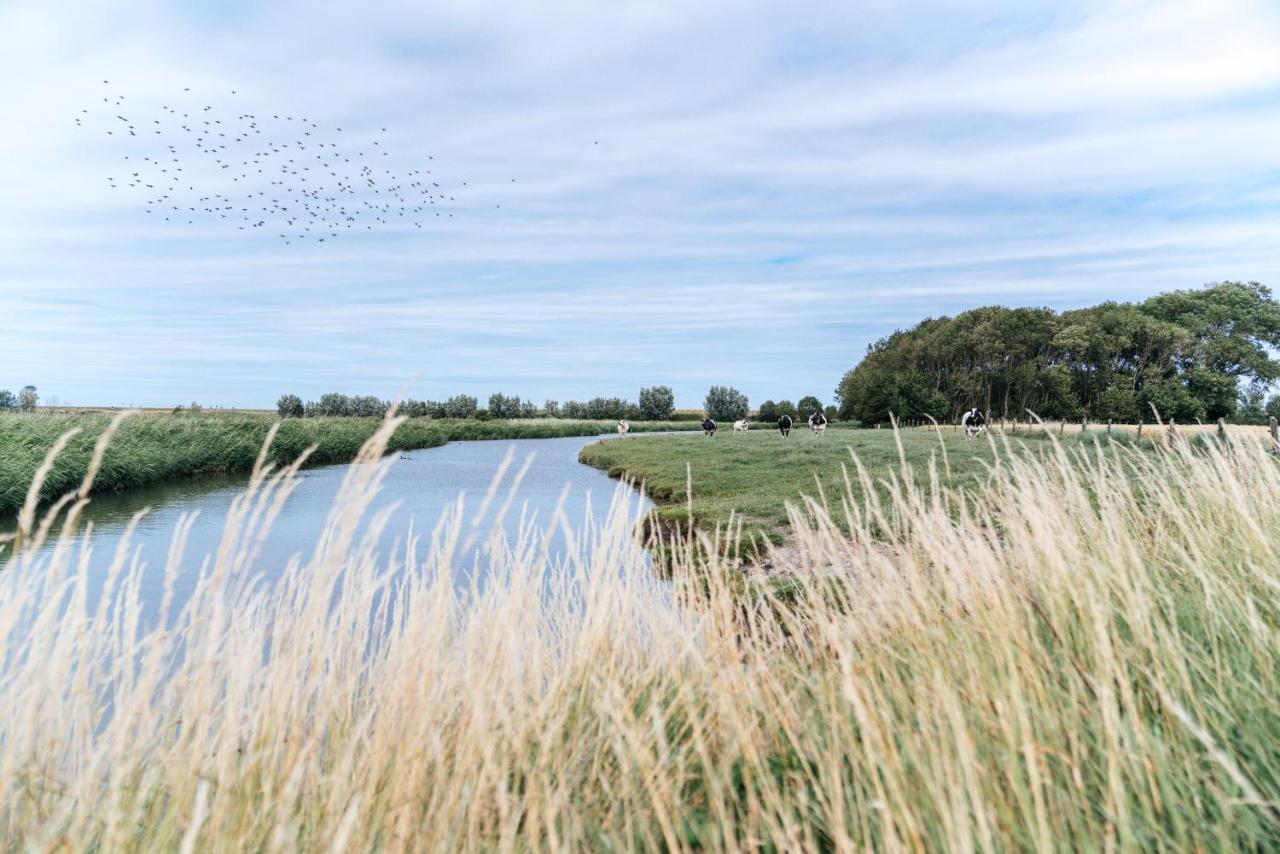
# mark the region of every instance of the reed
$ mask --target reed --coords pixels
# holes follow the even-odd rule
[[[802,528],[794,576],[754,581],[715,561],[666,585],[654,581],[634,544],[635,496],[622,490],[602,516],[554,522],[573,542],[548,596],[540,530],[522,523],[514,548],[494,540],[495,576],[483,589],[456,592],[448,569],[468,528],[461,505],[440,521],[419,563],[372,550],[380,518],[365,518],[387,468],[394,421],[367,440],[334,505],[327,533],[268,590],[257,583],[253,545],[287,500],[297,466],[274,467],[267,452],[233,511],[220,550],[204,562],[182,557],[180,525],[167,574],[198,572],[191,597],[152,616],[137,605],[138,568],[122,548],[107,579],[91,579],[71,549],[22,549],[0,577],[0,834],[7,848],[524,850],[949,849],[1266,850],[1280,845],[1280,470],[1262,443],[1243,438],[1150,451],[1084,444],[1040,455],[998,454],[979,500],[904,465],[886,498],[852,457],[845,490],[791,505],[820,524]],[[34,517],[28,544],[59,529]],[[84,490],[49,512],[77,512]]]

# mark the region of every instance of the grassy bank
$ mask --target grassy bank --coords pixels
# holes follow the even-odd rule
[[[600,515],[577,532],[566,576],[577,581],[576,596],[548,597],[539,538],[493,553],[495,575],[475,603],[459,608],[449,569],[468,522],[454,517],[416,564],[393,567],[367,553],[356,535],[387,464],[354,467],[327,535],[272,588],[262,586],[252,547],[290,479],[257,480],[230,515],[223,545],[194,582],[186,607],[159,618],[138,608],[138,569],[124,565],[102,608],[84,591],[97,589],[68,551],[24,551],[0,578],[0,834],[4,848],[90,850],[1027,850],[1275,850],[1280,835],[1280,469],[1257,442],[1197,451],[1106,455],[1086,470],[1060,453],[1009,459],[986,480],[979,509],[927,478],[894,490],[888,501],[903,524],[880,532],[869,515],[843,535],[827,517],[802,538],[806,566],[789,600],[741,601],[721,566],[698,567],[698,596],[674,585],[678,607],[648,579],[625,514]]]
[[[963,434],[947,427],[938,432],[931,428],[892,430],[831,430],[818,437],[806,429],[795,430],[785,441],[775,430],[761,429],[742,434],[727,433],[710,439],[696,435],[589,445],[580,453],[580,461],[609,472],[610,476],[643,482],[644,492],[658,504],[653,518],[666,529],[685,525],[691,517],[695,527],[710,532],[719,527],[742,524],[744,550],[749,551],[753,541],[780,544],[791,525],[786,506],[804,497],[845,496],[847,471],[853,503],[865,504],[868,485],[874,486],[881,500],[887,499],[904,475],[903,458],[912,477],[927,480],[930,466],[937,467],[937,481],[943,488],[981,491],[996,461],[1010,455],[1037,455],[1053,451],[1055,438],[1067,450],[1091,449],[1095,440],[1130,447],[1153,448],[1152,437],[1163,438],[1167,433],[1149,428],[1145,439],[1137,441],[1132,430],[1116,429],[1110,438],[1104,428],[1081,432],[1078,426],[1060,435],[1057,426],[1008,434],[997,440],[995,448],[986,439],[966,440]],[[1214,435],[1213,428],[1183,430],[1182,436],[1195,442]],[[1233,435],[1262,437],[1264,432],[1256,428],[1231,428]],[[854,455],[870,476],[866,484],[857,477]],[[847,528],[841,513],[838,521]]]
[[[212,413],[194,414],[137,413],[124,421],[109,448],[94,487],[100,491],[122,491],[168,480],[203,474],[249,472],[275,418],[268,415]],[[41,492],[43,501],[59,496],[78,485],[91,458],[94,443],[113,417],[105,413],[85,412],[72,414],[0,414],[0,515],[16,513],[41,460],[61,435],[73,429],[80,430],[57,461]],[[614,422],[554,420],[549,419],[497,421],[411,419],[403,423],[389,440],[387,451],[436,447],[449,441],[583,436],[614,432]],[[284,420],[268,454],[271,462],[284,463],[294,460],[307,448],[315,445],[310,464],[349,462],[382,422],[377,418],[313,418]],[[632,431],[687,430],[697,425],[662,422],[632,423]]]

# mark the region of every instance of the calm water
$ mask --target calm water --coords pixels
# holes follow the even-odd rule
[[[514,495],[503,528],[510,543],[522,514],[531,515],[540,530],[550,526],[552,514],[561,501],[571,522],[585,518],[589,508],[602,517],[620,486],[600,471],[576,462],[580,449],[598,437],[575,437],[554,439],[456,442],[437,448],[406,452],[395,462],[369,515],[397,501],[400,506],[379,542],[379,550],[402,548],[411,530],[426,541],[441,515],[464,493],[468,536],[473,542],[453,567],[456,585],[468,585],[473,571],[483,580],[489,538],[515,473],[533,457]],[[84,523],[93,522],[91,573],[100,582],[134,513],[150,508],[130,539],[131,551],[148,565],[141,594],[147,604],[158,602],[163,591],[163,571],[175,527],[181,515],[198,512],[185,549],[182,575],[175,590],[177,601],[185,600],[204,557],[216,551],[232,500],[243,491],[244,477],[213,477],[165,484],[127,494],[96,496],[86,509]],[[305,470],[263,546],[257,568],[270,582],[295,554],[310,556],[348,466],[337,465]],[[474,528],[469,526],[506,454],[515,454],[507,478],[487,513]],[[650,507],[643,498],[631,499],[636,518]],[[549,562],[557,560],[564,545],[554,539]],[[0,521],[0,530],[12,531],[14,520]],[[422,555],[428,546],[424,541],[417,551]]]

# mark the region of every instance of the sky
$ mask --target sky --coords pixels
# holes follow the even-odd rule
[[[327,391],[434,399],[499,391],[538,401],[636,395],[641,385],[670,384],[679,407],[698,408],[710,384],[733,384],[756,402],[814,394],[825,400],[873,340],[925,318],[991,303],[1067,308],[1233,279],[1280,284],[1280,8],[1274,0],[1119,2],[734,2],[201,3],[0,0],[0,389],[35,384],[46,402],[75,405],[270,407],[286,391],[310,400]],[[453,219],[300,245],[210,222],[164,223],[105,180],[120,170],[120,142],[74,126],[79,109],[101,99],[104,79],[134,103],[236,97],[247,112],[294,111],[366,142],[381,132],[397,169],[421,168],[427,151],[440,174],[469,185]]]

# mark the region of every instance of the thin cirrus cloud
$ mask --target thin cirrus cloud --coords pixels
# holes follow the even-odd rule
[[[0,387],[34,383],[48,396],[75,403],[268,405],[285,390],[312,397],[328,390],[392,394],[414,377],[413,396],[505,391],[539,399],[633,394],[642,383],[669,382],[682,406],[697,406],[708,384],[732,382],[753,398],[824,394],[872,340],[921,318],[989,302],[1067,307],[1235,277],[1273,282],[1280,263],[1280,13],[1268,1],[1187,2],[816,4],[797,10],[769,3],[343,4],[120,4],[18,1],[0,8],[0,74],[26,84],[0,92],[0,106],[20,132],[0,136],[0,374]],[[99,95],[102,78],[135,103],[164,103],[184,86],[211,100],[234,88],[245,112],[290,108],[366,141],[383,126],[397,167],[416,168],[428,153],[438,173],[469,184],[456,218],[423,230],[393,228],[317,246],[288,246],[207,223],[159,224],[103,179],[119,167],[121,150],[72,126],[71,116]]]

